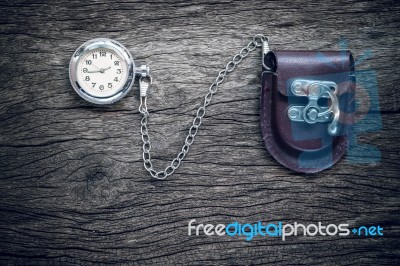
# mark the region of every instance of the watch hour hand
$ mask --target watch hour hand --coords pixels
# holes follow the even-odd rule
[[[98,72],[103,73],[104,73],[106,69],[107,70],[111,68],[111,65],[110,67],[104,68],[99,68],[99,70],[86,71],[88,72],[86,73],[100,73]]]

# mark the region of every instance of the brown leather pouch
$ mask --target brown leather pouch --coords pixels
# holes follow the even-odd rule
[[[275,51],[264,54],[263,63],[261,105],[260,111],[262,132],[265,145],[272,156],[283,165],[296,171],[308,173],[318,172],[335,164],[345,153],[348,147],[354,118],[355,96],[354,59],[349,51],[318,52],[314,51]]]

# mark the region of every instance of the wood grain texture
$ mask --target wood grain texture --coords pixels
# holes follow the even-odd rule
[[[138,1],[1,1],[0,6],[0,252],[0,264],[59,264],[66,265],[106,263],[111,264],[273,264],[280,265],[317,264],[328,265],[335,264],[394,265],[400,263],[400,207],[399,172],[400,139],[398,129],[400,100],[400,52],[400,6],[398,1],[332,1],[321,3],[294,1],[267,2],[263,1],[179,2],[142,0]],[[78,46],[89,39],[102,36],[116,39],[128,47],[137,62],[150,65],[155,81],[148,100],[151,115],[149,125],[156,167],[164,167],[180,148],[192,119],[216,73],[258,32],[270,36],[272,46],[281,49],[339,49],[338,40],[345,38],[356,59],[360,59],[367,49],[373,55],[356,68],[376,71],[380,106],[382,125],[382,130],[366,133],[358,137],[359,142],[373,145],[381,151],[381,161],[376,164],[351,164],[344,159],[330,169],[314,175],[299,175],[280,166],[263,147],[259,123],[260,71],[260,51],[254,52],[228,77],[214,97],[193,146],[176,174],[162,182],[151,179],[142,166],[137,87],[125,98],[112,106],[98,107],[84,101],[73,91],[68,78],[68,65],[71,56]],[[348,223],[352,226],[379,225],[384,227],[384,237],[293,237],[284,242],[277,238],[257,237],[247,243],[243,238],[187,236],[187,224],[190,219],[196,219],[198,223],[217,223],[266,221]]]

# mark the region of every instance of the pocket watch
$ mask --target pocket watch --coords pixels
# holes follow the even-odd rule
[[[96,104],[110,104],[119,100],[127,94],[131,89],[134,82],[137,70],[143,71],[142,76],[148,74],[149,70],[146,66],[136,69],[134,61],[130,53],[122,44],[117,41],[105,38],[97,38],[88,41],[83,44],[76,50],[71,59],[69,67],[69,75],[72,86],[75,90],[83,99]]]

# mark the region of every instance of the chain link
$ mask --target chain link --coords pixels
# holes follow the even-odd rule
[[[249,53],[257,48],[262,46],[263,42],[268,42],[268,38],[260,34],[254,36],[252,41],[237,54],[233,58],[233,59],[226,64],[225,69],[221,70],[215,80],[210,86],[207,93],[204,98],[203,105],[198,109],[187,136],[180,152],[165,169],[166,170],[157,172],[153,167],[151,160],[151,153],[150,155],[151,148],[150,137],[148,133],[147,123],[149,114],[147,110],[146,97],[147,96],[141,97],[141,101],[139,111],[143,116],[141,122],[141,132],[143,144],[143,153],[144,167],[151,175],[153,177],[157,179],[164,179],[174,173],[174,171],[178,168],[188,152],[190,147],[193,143],[198,130],[202,123],[202,118],[205,116],[206,108],[210,103],[214,94],[217,92],[219,84],[221,84],[224,80],[226,75],[234,70],[235,68]]]

